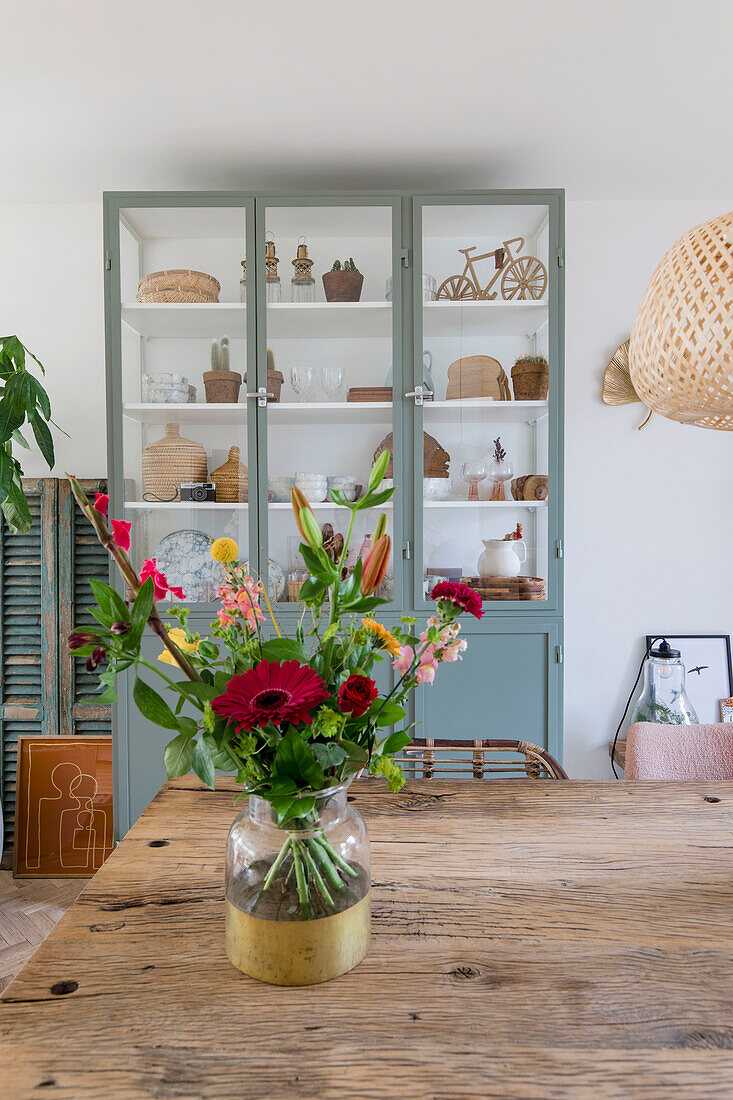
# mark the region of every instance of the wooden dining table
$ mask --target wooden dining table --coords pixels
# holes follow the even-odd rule
[[[721,1098],[733,1095],[733,783],[625,783],[512,780],[409,780],[403,792],[391,795],[379,781],[357,780],[350,794],[368,824],[372,850],[373,939],[367,958],[349,974],[315,987],[283,988],[257,983],[231,967],[224,949],[224,859],[227,830],[235,815],[233,783],[224,778],[213,793],[189,777],[167,783],[0,1000],[0,1094],[5,1100],[32,1097],[96,1100],[139,1098],[356,1098],[413,1100],[579,1098]]]

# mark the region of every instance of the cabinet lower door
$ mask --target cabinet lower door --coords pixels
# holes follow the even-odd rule
[[[421,688],[417,695],[417,718],[416,737],[449,738],[471,741],[475,739],[508,739],[527,740],[559,756],[560,736],[561,666],[558,662],[559,625],[554,624],[517,630],[507,625],[506,632],[465,634],[469,646],[461,662],[440,666],[433,685]]]

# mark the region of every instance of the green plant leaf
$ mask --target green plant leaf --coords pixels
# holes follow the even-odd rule
[[[29,507],[21,485],[16,476],[12,483],[6,499],[1,505],[7,524],[13,533],[21,533],[29,531],[32,525],[32,519]]]
[[[53,468],[55,461],[53,439],[49,428],[40,414],[35,410],[29,417],[34,436],[41,452],[49,468]]]
[[[367,763],[368,759],[368,753],[366,749],[354,742],[346,739],[341,739],[338,743],[344,750],[347,755],[348,762],[357,769]]]
[[[32,377],[24,369],[15,373],[8,379],[3,392],[3,399],[9,401],[16,414],[24,417],[26,413],[32,412],[35,407],[35,397],[32,391]]]
[[[17,444],[27,450],[31,449],[29,444],[23,435],[20,430],[15,430],[13,433],[11,438],[12,442]]]
[[[133,698],[142,715],[161,727],[171,729],[179,729],[179,721],[163,698],[152,688],[138,677],[136,677],[133,688]]]
[[[210,702],[217,694],[217,690],[212,684],[208,684],[202,681],[193,681],[185,680],[183,681],[175,681],[174,686],[182,696],[190,700],[202,703]]]
[[[199,649],[198,651],[200,656],[208,660],[217,660],[219,657],[219,649],[217,645],[209,641],[204,640],[200,642]]]
[[[323,744],[319,743],[314,743],[311,747],[314,755],[318,763],[324,772],[337,766],[347,759],[348,753],[341,745],[334,743]]]
[[[192,750],[191,738],[186,733],[180,733],[167,744],[164,751],[164,760],[167,776],[172,779],[185,775],[191,770]]]
[[[306,602],[316,600],[324,592],[328,585],[318,578],[310,577],[302,586],[299,593],[299,598],[302,602]]]
[[[406,717],[406,712],[404,708],[392,700],[382,704],[378,700],[373,706],[373,716],[370,712],[370,717],[373,717],[377,726],[382,727],[391,726],[402,720]]]
[[[25,370],[25,348],[17,336],[13,335],[0,338],[0,342],[1,356],[11,373],[17,370]]]
[[[20,428],[24,421],[24,416],[22,412],[16,412],[11,403],[3,396],[0,400],[0,444],[4,443],[12,438],[14,432]]]
[[[411,743],[412,739],[410,735],[404,731],[394,731],[378,747],[378,751],[380,755],[391,755]]]
[[[262,649],[263,657],[268,660],[275,661],[286,661],[295,660],[302,664],[307,663],[307,655],[303,646],[296,639],[284,638],[275,638],[263,643]]]
[[[296,730],[291,727],[278,745],[275,757],[274,770],[280,775],[290,778],[298,785],[306,784],[317,790],[322,787],[324,779],[323,772],[316,760],[311,750],[302,739]]]
[[[204,739],[201,738],[194,742],[191,760],[191,765],[192,769],[197,776],[209,789],[213,789],[215,785],[215,768],[208,745]]]
[[[152,578],[148,577],[142,586],[136,598],[130,613],[130,620],[134,628],[140,628],[140,632],[147,621],[154,602],[154,586]]]
[[[4,447],[0,446],[0,499],[6,499],[10,491],[11,486],[13,482],[16,470],[16,463],[10,454],[6,451]]]
[[[29,374],[30,382],[30,389],[40,409],[42,414],[46,421],[50,420],[51,416],[51,407],[49,398],[42,384],[35,378]]]

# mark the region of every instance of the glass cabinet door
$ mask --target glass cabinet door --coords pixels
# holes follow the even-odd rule
[[[210,557],[211,540],[227,535],[236,541],[243,559],[256,543],[256,508],[249,509],[248,468],[257,466],[253,411],[249,421],[245,386],[240,384],[254,358],[254,310],[249,317],[240,293],[242,266],[253,238],[254,204],[245,198],[240,205],[221,205],[210,195],[199,205],[157,204],[153,194],[139,204],[118,208],[120,342],[119,371],[113,372],[113,409],[122,409],[121,422],[113,422],[114,446],[120,450],[112,467],[121,473],[113,490],[113,506],[132,523],[132,559],[139,564],[146,558],[154,558],[170,585],[183,590],[186,604],[213,602],[223,571]]]
[[[559,462],[556,414],[558,366],[557,309],[552,308],[556,286],[556,225],[552,197],[543,202],[530,195],[517,201],[500,197],[416,201],[414,216],[416,270],[423,274],[415,289],[415,389],[423,391],[415,399],[416,607],[420,607],[438,579],[461,580],[478,589],[486,606],[498,610],[530,606],[547,611],[555,598],[556,561],[550,553],[552,531],[557,530],[558,494],[553,474]]]
[[[395,418],[393,394],[401,387],[401,295],[399,256],[400,202],[390,199],[302,200],[292,198],[263,200],[257,211],[259,386],[267,395],[266,403],[250,397],[259,406],[260,499],[266,502],[260,534],[260,568],[267,577],[270,597],[282,610],[301,610],[298,594],[306,575],[290,501],[291,487],[299,486],[311,504],[324,535],[324,544],[337,559],[347,532],[350,511],[332,504],[329,494],[336,487],[355,500],[365,492],[374,456],[386,447],[393,453],[388,476],[399,481],[402,472],[401,417]],[[367,552],[379,511],[358,511],[345,568],[351,570],[359,557]],[[402,557],[398,550],[379,593],[388,600],[400,600]],[[401,544],[400,494],[384,507],[394,548]]]

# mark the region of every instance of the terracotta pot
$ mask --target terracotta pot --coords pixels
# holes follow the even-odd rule
[[[270,399],[271,403],[277,403],[280,401],[281,389],[284,382],[284,374],[280,371],[276,369],[274,370],[268,370],[267,379],[267,391],[274,395]],[[245,385],[247,381],[247,374],[245,371],[244,379]]]
[[[203,378],[207,403],[237,403],[242,382],[241,374],[230,370],[204,371]]]
[[[322,277],[325,295],[328,302],[359,302],[363,283],[363,275],[359,272],[338,270],[324,273]]]

